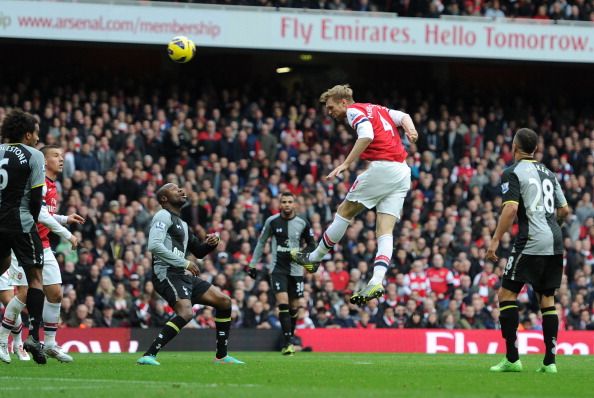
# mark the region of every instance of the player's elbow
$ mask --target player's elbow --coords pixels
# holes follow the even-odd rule
[[[518,208],[518,203],[514,202],[508,202],[504,204],[504,211],[507,213],[515,216],[517,214]]]
[[[569,214],[569,209],[568,205],[564,205],[566,206],[557,209],[557,218],[560,219],[565,219]]]
[[[158,243],[149,241],[147,245],[147,248],[153,255],[158,254],[159,250],[159,246]]]
[[[503,209],[511,213],[517,213],[518,211],[518,204],[515,202],[508,202],[503,205]]]

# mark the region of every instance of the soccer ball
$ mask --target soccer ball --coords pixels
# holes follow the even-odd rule
[[[172,61],[179,63],[186,63],[190,61],[193,57],[195,53],[195,45],[193,41],[184,36],[176,36],[169,42],[167,51],[169,56]]]

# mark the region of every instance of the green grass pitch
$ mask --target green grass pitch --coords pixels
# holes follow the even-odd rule
[[[535,370],[542,358],[534,355],[523,357],[524,372],[517,374],[492,374],[487,369],[499,361],[502,356],[482,355],[365,354],[298,353],[295,357],[284,357],[277,353],[232,353],[248,364],[241,366],[216,366],[211,364],[213,353],[180,353],[164,352],[159,355],[160,367],[139,366],[134,363],[139,354],[75,354],[75,363],[62,364],[52,360],[45,366],[22,362],[14,358],[10,365],[0,364],[0,396],[25,398],[58,397],[106,397],[110,398],[157,397],[177,398],[186,397],[297,397],[304,398],[323,397],[328,398],[365,397],[498,397],[502,398],[593,397],[591,380],[594,356],[559,356],[558,361],[559,373],[555,375],[537,374]]]

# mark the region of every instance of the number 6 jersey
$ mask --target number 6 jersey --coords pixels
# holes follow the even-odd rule
[[[45,160],[43,154],[38,150],[23,144],[0,144],[0,230],[22,233],[28,233],[36,226],[30,210],[31,190],[43,186],[45,182]]]
[[[504,170],[501,180],[501,186],[503,197],[503,204],[510,203],[518,203],[518,216],[519,232],[515,242],[513,252],[518,254],[539,255],[550,255],[563,254],[562,232],[556,218],[556,209],[567,206],[567,202],[559,184],[554,174],[542,164],[532,159],[523,159]]]

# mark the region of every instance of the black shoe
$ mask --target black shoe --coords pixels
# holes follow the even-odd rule
[[[26,340],[23,345],[24,349],[32,355],[34,361],[38,364],[47,364],[47,359],[43,349],[42,345],[39,341],[34,339],[31,335]]]
[[[290,253],[292,261],[304,267],[307,271],[311,273],[315,273],[319,267],[319,263],[314,263],[309,260],[309,252],[301,252],[297,249],[292,249]]]

